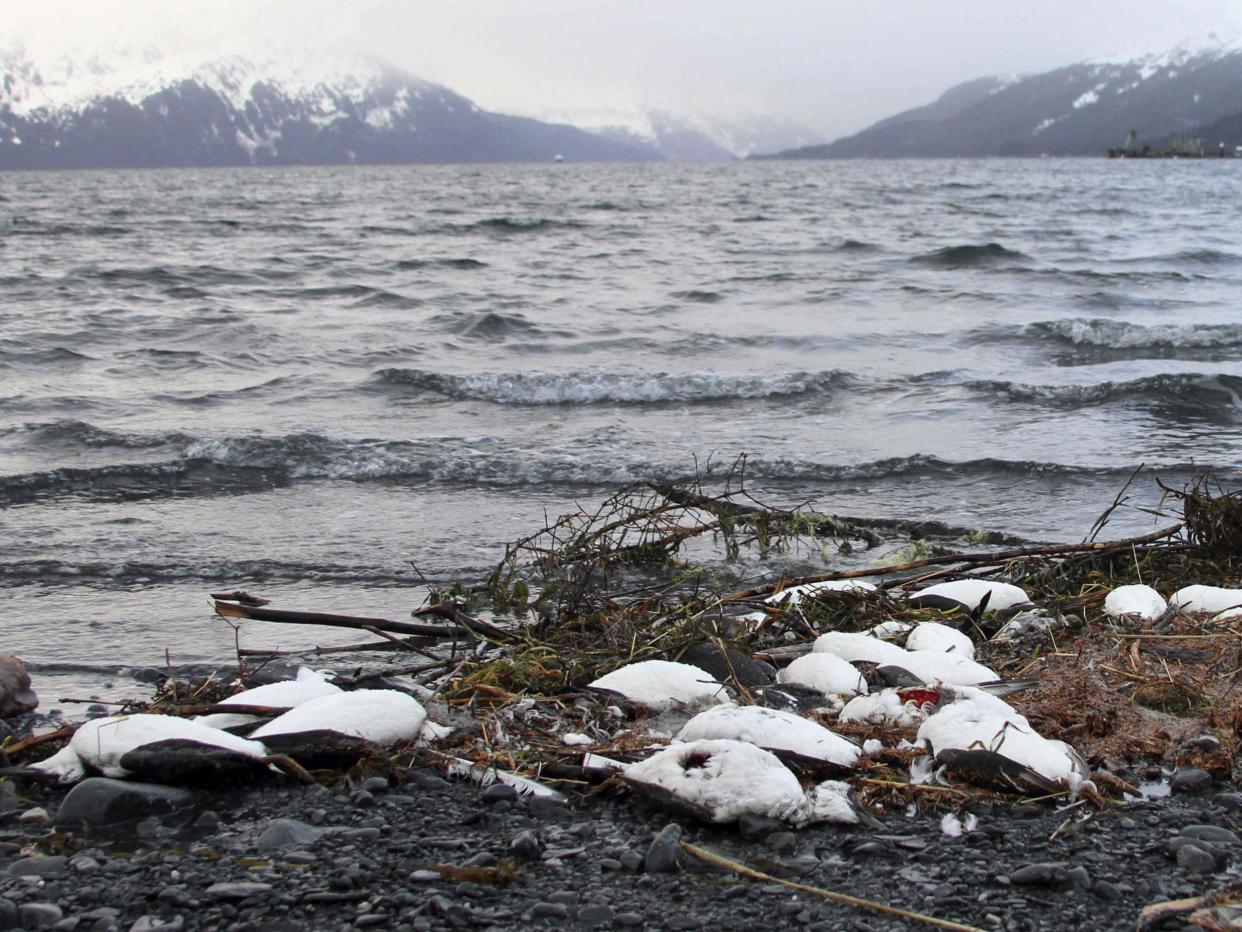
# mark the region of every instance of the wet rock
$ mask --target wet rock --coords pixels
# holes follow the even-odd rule
[[[99,777],[93,777],[80,782],[67,794],[55,816],[54,825],[58,830],[80,832],[134,825],[145,817],[156,816],[162,820],[176,822],[187,818],[196,798],[189,791],[172,787]]]
[[[304,847],[313,843],[323,835],[325,830],[295,819],[281,818],[272,821],[256,841],[256,848],[262,851],[276,851]]]
[[[1045,863],[1031,863],[1019,868],[1008,875],[1010,882],[1016,885],[1039,886],[1053,886],[1063,884],[1069,880],[1069,873],[1063,864],[1052,862]]]
[[[570,909],[564,904],[544,901],[533,904],[531,911],[533,916],[537,918],[568,919],[570,915]]]
[[[29,876],[46,878],[67,876],[70,872],[67,858],[60,856],[48,856],[46,857],[31,857],[15,861],[9,865],[8,871],[9,875],[14,877]]]
[[[1170,780],[1170,789],[1172,793],[1201,793],[1211,786],[1213,779],[1209,772],[1196,768],[1185,768],[1177,771]]]
[[[797,839],[794,833],[787,831],[781,831],[770,834],[767,839],[767,843],[772,849],[778,853],[787,853],[793,851],[797,844]]]
[[[0,898],[0,930],[4,930],[17,928],[19,924],[19,915],[17,905],[11,900],[7,898]]]
[[[651,844],[645,858],[645,869],[648,874],[671,873],[680,869],[681,848],[680,844],[683,833],[682,827],[676,823],[670,823],[661,830]]]
[[[205,894],[209,898],[219,900],[243,900],[250,897],[268,894],[273,889],[271,884],[256,882],[219,882],[213,884],[206,889]]]
[[[1179,847],[1176,854],[1176,859],[1178,866],[1192,873],[1210,873],[1216,870],[1217,859],[1209,852],[1194,844],[1186,844]]]
[[[514,856],[523,861],[535,861],[539,859],[543,850],[543,846],[536,834],[532,831],[526,829],[517,835],[510,841],[510,849]]]
[[[38,707],[38,699],[31,685],[31,680],[21,660],[15,655],[0,656],[0,718],[27,713]]]
[[[1195,824],[1186,826],[1180,830],[1180,834],[1185,837],[1211,842],[1215,844],[1238,844],[1241,839],[1235,832],[1222,826],[1207,824]]]
[[[746,813],[738,818],[737,827],[742,838],[749,841],[757,841],[765,839],[773,832],[784,828],[784,823],[774,818],[752,813]]]
[[[177,932],[185,927],[185,918],[179,915],[166,920],[153,915],[142,915],[130,927],[129,932]]]
[[[577,921],[588,928],[612,923],[616,912],[612,906],[603,904],[587,905],[577,912]]]
[[[52,927],[63,918],[63,911],[57,904],[49,902],[29,902],[21,905],[18,909],[20,925],[25,929],[42,929]]]
[[[480,795],[480,799],[485,803],[492,804],[502,802],[515,802],[518,796],[516,789],[514,787],[501,783],[495,783],[486,788]]]
[[[360,788],[373,794],[380,793],[386,793],[391,788],[388,779],[383,776],[373,776],[363,781]]]

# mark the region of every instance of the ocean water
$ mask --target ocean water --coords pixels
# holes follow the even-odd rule
[[[290,607],[404,617],[433,583],[483,577],[511,541],[579,503],[595,504],[628,482],[722,472],[745,453],[748,487],[768,500],[857,516],[933,518],[1045,540],[1079,540],[1140,463],[1131,505],[1158,505],[1157,475],[1176,487],[1210,466],[1227,487],[1238,486],[1242,448],[1242,162],[1096,160],[557,165],[1,174],[0,186],[0,649],[25,656],[48,705],[63,696],[126,695],[130,667],[228,662],[236,646],[289,648],[359,639],[326,629],[250,624],[239,633],[211,614],[207,592],[242,587]],[[1106,537],[1148,530],[1167,521],[1130,506],[1115,515]]]

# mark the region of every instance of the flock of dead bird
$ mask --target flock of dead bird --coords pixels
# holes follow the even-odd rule
[[[916,731],[901,744],[919,752],[911,765],[911,782],[935,781],[949,768],[1022,787],[1077,795],[1090,785],[1091,770],[1071,745],[1041,736],[1004,698],[1032,684],[1002,681],[993,670],[975,660],[972,638],[947,624],[888,622],[862,633],[827,632],[779,672],[767,704],[739,704],[724,684],[690,663],[650,659],[623,666],[589,684],[603,696],[614,695],[652,711],[650,756],[627,765],[587,752],[583,765],[618,772],[627,784],[707,821],[727,824],[747,814],[778,819],[795,826],[824,822],[851,824],[873,820],[857,803],[848,782],[829,778],[807,788],[785,761],[848,775],[863,754],[882,746],[875,737],[858,744],[800,713],[811,709],[844,722]],[[210,773],[220,772],[219,756],[267,769],[276,757],[332,737],[379,747],[403,741],[433,741],[443,735],[416,697],[395,689],[343,690],[319,673],[303,669],[294,679],[240,691],[221,704],[289,709],[268,721],[249,713],[223,711],[193,719],[151,714],[118,715],[86,721],[63,749],[27,771],[68,784],[91,774],[153,780],[203,772],[204,754],[210,758]],[[1190,585],[1166,600],[1147,586],[1124,586],[1110,592],[1104,606],[1108,615],[1158,621],[1174,612],[1207,613],[1223,620],[1242,616],[1242,590]],[[929,587],[910,596],[911,603],[965,610],[1031,608],[1027,594],[1017,586],[970,578]],[[848,580],[790,588],[768,599],[773,606],[789,608],[825,589],[873,590],[869,583]],[[773,707],[784,689],[802,696],[801,710]],[[522,789],[542,790],[539,784],[506,774]],[[566,734],[566,745],[591,744],[583,735]]]

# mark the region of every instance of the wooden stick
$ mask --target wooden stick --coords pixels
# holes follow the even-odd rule
[[[681,842],[681,849],[701,860],[727,869],[747,878],[777,884],[856,907],[897,916],[905,919],[959,932],[984,932],[981,929],[849,895],[772,876],[689,843]]]
[[[214,608],[220,616],[281,623],[320,625],[367,630],[371,627],[398,634],[417,635],[448,640],[458,636],[459,632],[455,628],[433,625],[393,621],[386,619],[325,613],[272,609],[216,600]]]
[[[722,596],[720,601],[729,602],[752,598],[772,592],[779,586],[783,588],[833,580],[885,575],[931,566],[957,562],[974,565],[1005,562],[1031,556],[1051,556],[1089,552],[1099,552],[1153,542],[1173,535],[1182,529],[1183,524],[1179,523],[1170,527],[1141,536],[1117,541],[1096,542],[1013,548],[1009,550],[980,553],[961,553],[936,556],[899,564],[852,570],[843,570],[790,580],[784,579]]]
[[[54,731],[38,735],[34,735],[0,748],[4,754],[12,754],[19,753],[52,741],[70,738],[74,734],[75,728],[71,726],[64,726]]]
[[[467,614],[451,602],[428,605],[415,610],[414,614],[420,617],[431,616],[444,618],[452,621],[478,636],[496,641],[513,643],[521,638],[496,626]]]

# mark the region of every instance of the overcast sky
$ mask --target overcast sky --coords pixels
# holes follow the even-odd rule
[[[173,51],[249,52],[270,38],[372,52],[422,77],[445,84],[489,109],[534,114],[653,105],[686,110],[769,112],[798,119],[832,138],[905,108],[928,102],[954,83],[986,74],[1038,72],[1089,58],[1167,49],[1185,39],[1201,39],[1211,32],[1242,37],[1242,0],[1149,3],[1118,0],[781,0],[0,0],[5,8],[0,37],[23,40],[33,52],[72,42],[76,49],[98,44],[150,44]]]

